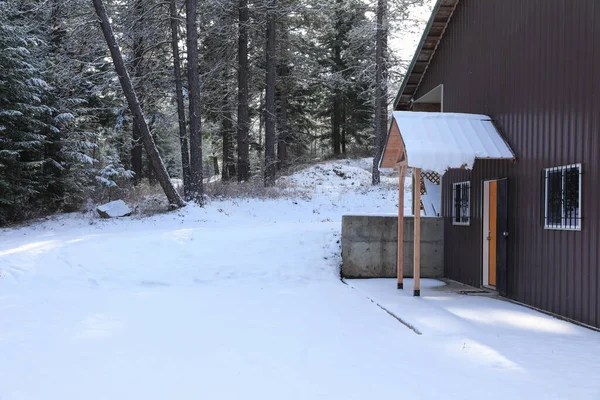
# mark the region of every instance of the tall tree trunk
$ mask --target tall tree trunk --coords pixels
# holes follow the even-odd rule
[[[121,51],[119,47],[110,24],[108,15],[104,6],[102,0],[92,0],[97,14],[100,20],[101,27],[112,57],[115,68],[135,122],[140,127],[142,136],[142,141],[150,159],[152,160],[153,167],[159,182],[168,200],[172,206],[181,207],[185,205],[183,200],[178,193],[170,181],[169,176],[151,135],[150,131],[144,117],[144,115],[122,57]]]
[[[345,102],[343,105],[342,115],[342,119],[341,140],[341,148],[342,156],[346,158],[347,151],[346,153],[347,135],[347,112],[346,114],[347,105]]]
[[[202,157],[202,145],[201,122],[199,68],[197,19],[197,0],[186,0],[187,47],[188,59],[188,79],[189,101],[190,135],[191,199],[200,205],[203,205],[203,180]]]
[[[222,158],[223,162],[222,167],[222,180],[227,181],[233,179],[236,174],[235,148],[234,144],[236,134],[232,120],[231,110],[231,106],[228,89],[224,87],[224,91],[222,95],[221,114],[220,112],[221,124],[222,150]],[[222,73],[222,82],[230,82],[229,67],[224,67]]]
[[[287,119],[288,100],[287,79],[289,72],[287,60],[288,58],[286,48],[289,42],[288,33],[286,27],[286,19],[284,18],[279,25],[282,29],[280,30],[282,34],[279,40],[279,50],[277,74],[277,125],[277,165],[278,169],[283,169],[287,168],[287,142],[288,138]]]
[[[385,140],[388,121],[387,98],[387,4],[387,0],[377,0],[377,19],[376,42],[376,83],[375,106],[375,131],[373,137],[373,153],[372,184],[377,186],[380,182],[380,177],[379,164],[385,144]]]
[[[275,102],[276,80],[276,19],[275,12],[277,4],[277,0],[269,0],[267,8],[266,45],[266,89],[265,142],[265,161],[264,182],[265,186],[270,186],[274,184],[276,172],[275,145],[276,133],[276,106]]]
[[[238,126],[237,135],[238,157],[238,182],[247,181],[250,176],[249,147],[249,129],[250,125],[248,75],[248,27],[247,25],[249,21],[248,0],[239,0],[239,20],[238,59],[238,111],[237,120]]]
[[[288,131],[287,124],[288,95],[287,84],[287,78],[289,74],[289,69],[287,63],[287,57],[284,56],[285,52],[285,45],[288,41],[285,29],[283,29],[283,36],[280,41],[280,63],[278,69],[277,98],[277,151],[278,169],[284,169],[288,167],[287,152]]]
[[[221,124],[222,148],[222,158],[221,181],[228,181],[232,178],[229,175],[229,171],[227,167],[228,151],[230,147],[230,142],[229,144],[230,139],[224,127],[224,118]]]
[[[152,185],[156,184],[157,178],[156,180],[156,175],[153,170],[152,163],[151,159],[148,158],[147,163],[147,176],[149,184]],[[154,113],[150,118],[149,125],[149,129],[152,135],[152,137],[155,143],[156,143],[157,139],[156,135],[154,132],[156,121],[156,116]]]
[[[333,95],[332,135],[333,153],[336,157],[340,155],[341,135],[340,136],[342,105],[343,97],[340,89],[336,86]],[[335,27],[336,33],[336,38],[333,51],[334,55],[334,60],[333,71],[337,78],[341,80],[341,72],[343,69],[341,54],[341,45],[343,40],[342,29],[342,22],[339,16],[336,19]],[[336,0],[336,5],[338,9],[342,4],[341,0]]]
[[[223,143],[223,155],[222,176],[222,180],[227,181],[232,179],[236,175],[236,171],[234,145],[234,137],[233,132],[234,128],[232,123],[231,116],[228,111],[225,111],[222,117],[221,127]],[[224,107],[228,107],[227,97],[224,100]]]
[[[173,55],[173,61],[178,119],[181,156],[183,180],[184,184],[184,195],[187,201],[190,195],[190,164],[186,124],[185,106],[183,92],[183,80],[181,70],[181,63],[179,50],[178,25],[178,16],[176,4],[177,0],[171,0],[169,4],[171,36],[171,43]]]
[[[143,69],[145,49],[145,40],[144,33],[140,31],[144,29],[144,0],[135,0],[134,7],[134,14],[135,20],[133,26],[133,62],[132,71],[134,87],[136,91],[138,99],[143,110],[144,108],[145,98],[143,85],[141,81],[143,78]],[[132,128],[132,134],[131,157],[130,159],[131,169],[135,174],[133,180],[135,185],[139,184],[143,177],[143,159],[142,138],[141,128],[134,122]]]
[[[258,141],[258,146],[256,147],[257,151],[257,158],[260,159],[262,158],[263,148],[264,142],[263,144],[263,139],[264,135],[263,134],[265,122],[265,108],[264,93],[265,92],[261,91],[259,103],[259,118]]]
[[[218,161],[218,158],[216,154],[213,154],[213,163],[214,175],[219,175],[220,173]]]
[[[339,89],[335,89],[333,109],[332,122],[332,133],[333,153],[335,156],[339,156],[341,152],[340,146],[341,144],[341,136],[340,132],[341,128],[342,101],[342,96]]]

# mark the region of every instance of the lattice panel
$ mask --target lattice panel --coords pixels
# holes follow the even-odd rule
[[[439,173],[435,172],[425,172],[421,174],[424,177],[432,183],[436,185],[440,185],[441,181],[441,177]]]

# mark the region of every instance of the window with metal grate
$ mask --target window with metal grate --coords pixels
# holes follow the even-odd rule
[[[544,216],[544,228],[550,229],[581,230],[581,164],[569,165],[544,169],[545,185]]]
[[[453,225],[462,225],[466,226],[470,225],[470,214],[471,182],[465,182],[453,183]]]

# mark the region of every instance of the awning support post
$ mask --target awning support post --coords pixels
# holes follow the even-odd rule
[[[413,168],[414,184],[414,266],[413,270],[414,280],[414,296],[420,296],[420,237],[421,201],[421,168]]]
[[[397,237],[398,241],[397,246],[397,289],[403,289],[403,280],[404,242],[404,188],[406,169],[406,165],[400,165],[399,170],[399,184],[398,207],[398,226]]]

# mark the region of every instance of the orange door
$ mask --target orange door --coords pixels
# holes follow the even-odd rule
[[[489,268],[489,286],[496,286],[497,254],[497,181],[492,181],[489,185],[489,232],[488,236],[489,244],[489,260],[488,264]]]

